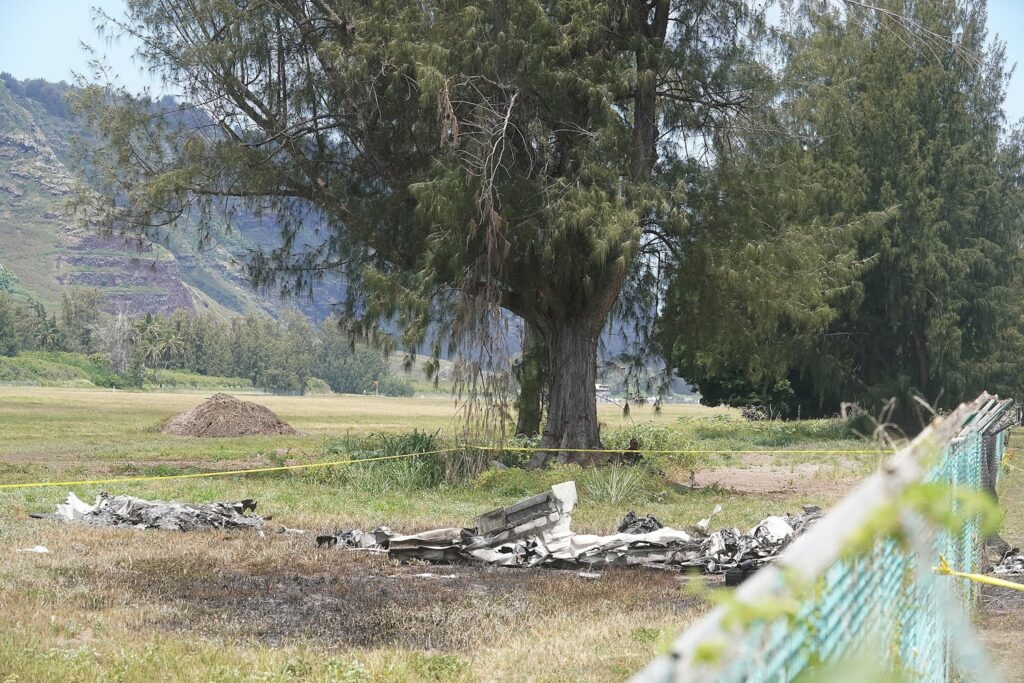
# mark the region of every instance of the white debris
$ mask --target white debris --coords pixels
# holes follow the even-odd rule
[[[783,518],[776,516],[770,516],[762,520],[758,526],[751,530],[750,535],[756,538],[765,540],[769,543],[774,544],[778,544],[791,538],[794,533],[794,529]]]
[[[87,515],[94,511],[94,506],[91,506],[80,500],[73,492],[69,492],[65,503],[56,505],[56,514],[68,521],[77,521],[82,519]]]
[[[440,575],[428,572],[423,572],[425,573],[420,573],[411,575],[412,578],[437,579],[456,579],[456,574]]]
[[[720,504],[716,504],[709,517],[701,520],[696,525],[701,529],[705,531],[708,529],[713,518],[722,511],[722,507]]]
[[[68,522],[82,523],[94,526],[131,527],[142,529],[157,528],[184,531],[204,529],[261,528],[263,519],[253,513],[257,505],[256,501],[248,499],[230,503],[222,502],[195,504],[146,500],[125,495],[98,494],[94,505],[89,505],[80,500],[74,493],[69,493],[64,504],[57,504],[55,514],[32,514],[37,518],[53,518]]]
[[[46,547],[41,545],[37,545],[31,548],[24,548],[16,549],[16,552],[21,553],[50,554],[48,553],[52,552]]]

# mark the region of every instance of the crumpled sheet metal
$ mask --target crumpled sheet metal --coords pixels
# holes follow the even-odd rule
[[[631,511],[621,522],[618,533],[604,536],[573,533],[571,529],[571,515],[577,500],[575,482],[569,481],[555,486],[549,491],[483,514],[475,520],[475,526],[467,529],[445,528],[412,535],[383,537],[379,528],[372,539],[358,529],[318,537],[318,546],[376,547],[387,550],[392,559],[405,562],[412,560],[445,563],[467,561],[502,566],[532,567],[539,566],[592,569],[610,566],[648,566],[673,569],[696,568],[712,574],[732,568],[756,569],[768,563],[793,539],[824,514],[817,508],[805,508],[803,514],[767,517],[746,534],[732,528],[708,533],[709,521],[722,509],[717,505],[711,516],[685,531],[665,527],[653,516],[640,517]]]
[[[1019,548],[1012,548],[1006,552],[999,563],[995,564],[992,568],[992,573],[999,576],[1024,577],[1024,555]]]
[[[379,527],[369,532],[358,529],[340,530],[332,534],[318,535],[316,539],[317,547],[338,547],[387,550],[390,539],[395,535],[388,527]]]
[[[145,528],[153,528],[182,531],[192,531],[202,529],[220,529],[261,528],[263,521],[261,517],[252,513],[257,505],[256,501],[248,499],[230,503],[222,502],[195,504],[146,500],[126,495],[99,494],[94,504],[90,505],[81,500],[70,492],[64,504],[57,504],[55,515],[33,515],[96,526]]]

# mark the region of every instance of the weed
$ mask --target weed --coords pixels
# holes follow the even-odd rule
[[[413,668],[423,679],[431,681],[450,681],[462,676],[467,668],[467,663],[457,655],[451,654],[434,654],[416,653],[413,659]]]
[[[364,665],[357,661],[337,659],[330,659],[325,666],[325,678],[328,683],[362,683],[370,678],[369,672]]]
[[[507,498],[521,498],[541,492],[558,483],[579,479],[583,473],[583,469],[577,465],[554,464],[547,468],[529,471],[519,468],[497,469],[487,470],[474,480],[473,486],[476,490]]]
[[[659,639],[661,634],[659,629],[644,627],[635,628],[631,633],[631,639],[636,642],[641,643],[655,643]]]

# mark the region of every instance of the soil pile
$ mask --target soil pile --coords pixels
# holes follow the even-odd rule
[[[235,437],[239,436],[297,434],[296,430],[281,420],[269,409],[255,403],[243,401],[226,394],[218,393],[196,407],[171,419],[163,428],[163,433],[185,436],[202,437]]]

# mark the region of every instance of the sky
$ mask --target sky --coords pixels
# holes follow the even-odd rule
[[[106,59],[123,84],[135,91],[155,83],[132,61],[133,46],[125,41],[111,42],[96,35],[92,18],[92,7],[98,7],[113,15],[120,15],[125,0],[0,0],[0,71],[8,71],[18,78],[43,78],[54,81],[73,81],[73,71],[83,72],[87,71],[88,53],[80,47],[84,41]],[[1008,63],[1019,65],[1010,84],[1005,105],[1006,113],[1011,120],[1024,119],[1024,0],[989,0],[989,34],[998,34],[1007,44]]]

